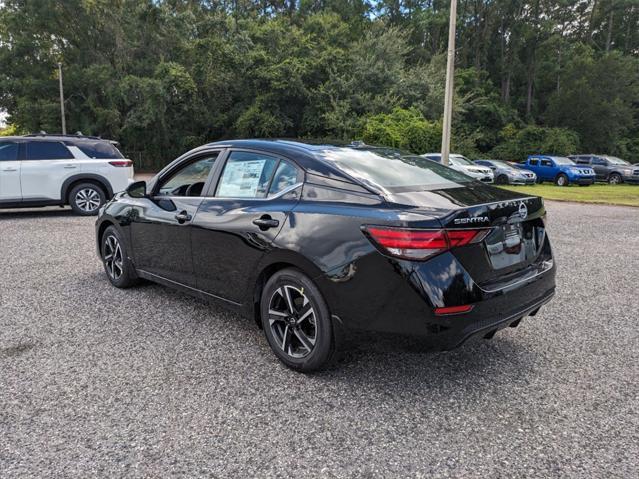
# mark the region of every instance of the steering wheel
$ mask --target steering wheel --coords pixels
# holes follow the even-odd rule
[[[205,184],[204,182],[197,182],[188,186],[187,190],[186,188],[185,196],[200,196],[202,192],[203,188]]]

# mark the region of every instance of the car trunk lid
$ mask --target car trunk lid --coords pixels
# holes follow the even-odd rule
[[[541,198],[521,195],[511,191],[478,184],[473,184],[462,188],[431,189],[427,191],[401,192],[392,195],[388,200],[403,206],[413,213],[419,213],[438,219],[442,227],[448,231],[471,230],[481,229],[487,230],[487,234],[481,242],[453,248],[452,252],[464,267],[479,284],[490,283],[503,278],[516,276],[518,271],[522,271],[538,260],[545,240],[545,209]],[[408,226],[419,228],[419,220]]]

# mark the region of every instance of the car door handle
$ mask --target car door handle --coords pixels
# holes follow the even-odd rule
[[[67,169],[74,169],[78,167],[75,165],[65,165],[64,168]]]
[[[3,171],[9,171],[7,172],[17,171],[17,168],[7,167],[8,168],[4,168]]]
[[[185,211],[183,211],[175,215],[175,219],[179,222],[178,223],[182,224],[192,219],[192,216]]]
[[[267,229],[279,226],[279,221],[276,219],[272,219],[269,215],[265,215],[261,217],[261,218],[253,220],[253,225],[254,223],[257,227],[258,225],[261,230],[267,230]]]

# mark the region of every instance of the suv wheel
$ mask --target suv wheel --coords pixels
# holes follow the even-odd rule
[[[106,201],[106,195],[102,189],[93,183],[83,183],[74,187],[69,194],[69,203],[75,213],[84,216],[97,215],[99,209]]]
[[[298,371],[307,372],[323,368],[330,363],[335,351],[331,318],[327,305],[319,290],[312,280],[296,269],[284,269],[274,274],[267,282],[262,292],[260,306],[262,325],[271,348],[277,357],[287,366]]]
[[[616,173],[611,173],[608,179],[609,184],[614,185],[623,183],[622,182],[622,178],[620,174]]]
[[[109,226],[105,231],[102,237],[101,244],[101,255],[105,271],[110,282],[115,286],[119,288],[126,288],[132,286],[138,282],[138,278],[133,265],[127,254],[126,247],[117,229],[113,226]]]
[[[559,186],[564,187],[562,186],[567,186],[569,183],[568,177],[565,174],[561,173],[556,177],[555,182],[556,185]]]
[[[502,174],[497,177],[495,181],[496,184],[509,184],[509,181],[508,176]]]

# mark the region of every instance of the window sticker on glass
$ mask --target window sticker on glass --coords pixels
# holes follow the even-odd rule
[[[256,196],[262,171],[266,162],[265,158],[261,160],[234,162],[227,163],[221,183],[218,195],[226,197],[252,197]]]
[[[218,189],[217,196],[222,197],[229,197],[233,198],[238,197],[264,197],[276,163],[276,159],[250,153],[239,152],[232,154],[225,166]]]

